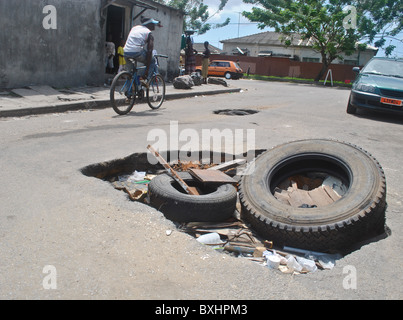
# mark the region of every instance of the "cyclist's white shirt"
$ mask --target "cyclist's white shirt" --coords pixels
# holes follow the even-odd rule
[[[130,32],[124,48],[125,53],[126,52],[140,52],[145,46],[147,42],[148,37],[151,32],[151,30],[144,26],[139,25],[133,27]]]

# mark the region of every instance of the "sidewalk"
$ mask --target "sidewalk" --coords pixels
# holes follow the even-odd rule
[[[39,114],[64,112],[74,110],[110,108],[110,102],[109,93],[110,87],[106,86],[90,87],[90,86],[67,89],[55,89],[50,86],[32,86],[18,89],[0,90],[0,117],[15,117]],[[241,91],[241,88],[234,86],[230,84],[226,87],[222,85],[210,84],[204,84],[200,86],[195,86],[190,89],[177,89],[173,87],[172,83],[167,83],[166,88],[166,100],[178,99],[202,95],[207,95],[236,92]]]

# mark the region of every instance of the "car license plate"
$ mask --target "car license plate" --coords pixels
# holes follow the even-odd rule
[[[381,103],[387,104],[391,105],[400,106],[402,105],[402,101],[400,100],[387,98],[381,97]]]

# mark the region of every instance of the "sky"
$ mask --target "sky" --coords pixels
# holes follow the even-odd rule
[[[241,15],[241,12],[246,11],[251,11],[253,5],[244,3],[242,0],[229,0],[222,11],[212,16],[218,9],[219,0],[205,0],[204,3],[209,6],[210,18],[208,22],[212,24],[215,23],[221,23],[225,21],[228,16],[231,20],[229,25],[225,27],[215,29],[213,28],[205,34],[199,36],[195,35],[193,36],[194,42],[201,43],[208,40],[210,44],[221,49],[222,49],[223,45],[220,41],[249,35],[267,31],[273,31],[273,29],[267,27],[263,29],[257,28],[257,23],[253,23]],[[398,57],[403,58],[403,37],[403,32],[398,35],[395,38],[402,40],[402,41],[390,40],[389,38],[386,43],[387,45],[392,44],[396,46],[396,47],[392,54],[392,57]],[[385,56],[384,52],[381,48],[376,55],[378,56]]]

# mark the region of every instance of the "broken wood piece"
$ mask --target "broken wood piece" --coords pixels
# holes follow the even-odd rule
[[[236,160],[229,161],[213,167],[206,169],[209,170],[220,170],[222,171],[233,168],[235,167],[246,163],[246,159],[234,159]]]
[[[150,145],[148,145],[147,148],[158,160],[160,164],[164,166],[172,178],[174,178],[179,184],[188,194],[193,195],[199,195],[198,191],[193,187],[189,187],[184,180],[180,178],[178,174],[174,171],[162,156]]]
[[[253,257],[261,257],[263,256],[263,252],[265,252],[267,250],[266,247],[256,247],[253,253]]]
[[[324,206],[333,203],[334,201],[326,192],[322,187],[319,187],[308,192],[309,196],[311,197],[317,207]]]
[[[333,201],[336,201],[340,199],[341,197],[340,195],[335,192],[332,188],[326,185],[324,185],[322,186],[324,190]]]
[[[147,193],[147,191],[145,190],[136,189],[134,190],[129,190],[126,188],[122,189],[128,194],[130,199],[133,201],[141,201],[146,197]]]
[[[189,173],[194,177],[200,181],[204,183],[237,183],[237,181],[232,178],[223,172],[222,172],[218,170],[213,170],[193,169],[189,169]]]
[[[247,228],[247,227],[243,222],[239,221],[231,221],[229,222],[221,222],[217,223],[213,222],[190,222],[186,223],[185,228],[195,228],[195,229],[199,228],[199,227],[204,229],[211,228],[215,229],[218,228],[225,228],[238,227]]]
[[[305,204],[309,206],[316,205],[315,201],[312,199],[307,191],[300,189],[296,189],[298,190],[292,190],[294,191],[289,194],[290,199],[289,200],[290,204],[294,207],[300,207],[300,206]]]

